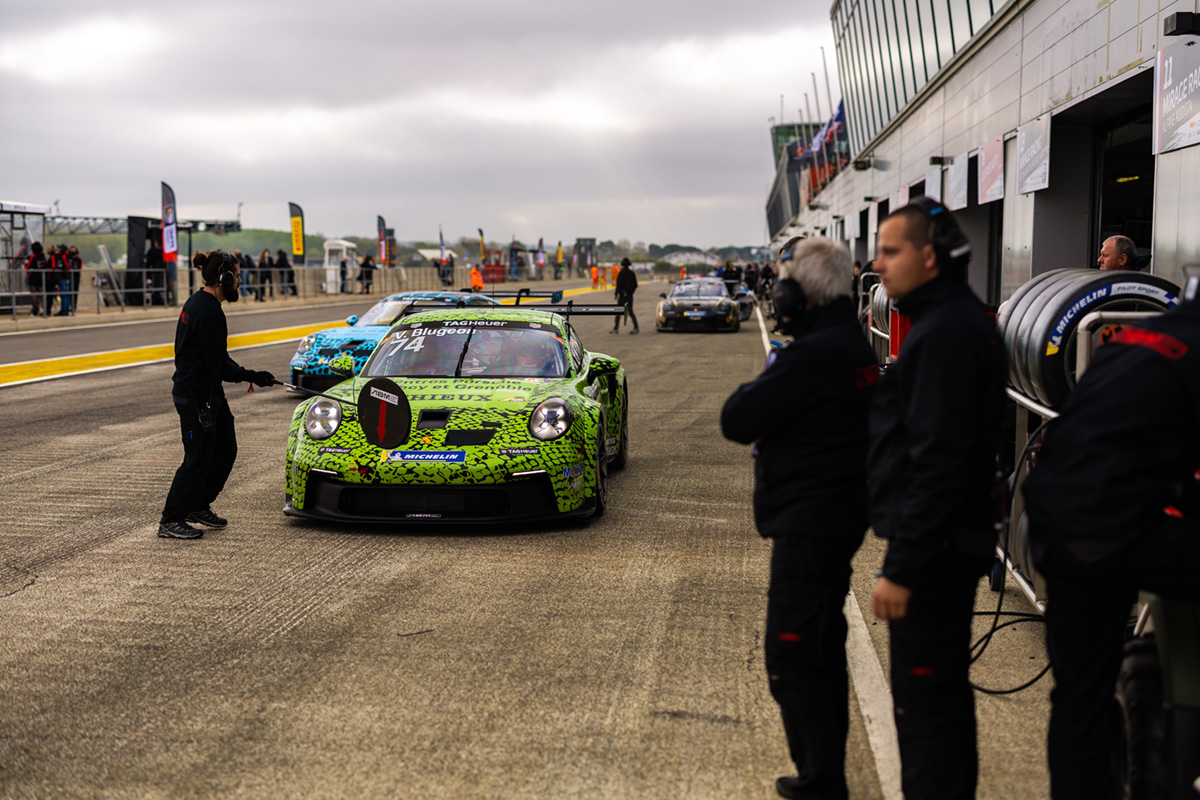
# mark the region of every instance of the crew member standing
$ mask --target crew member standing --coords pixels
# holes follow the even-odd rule
[[[177,323],[172,398],[181,422],[184,458],[174,477],[163,510],[157,535],[164,538],[195,539],[203,536],[203,530],[192,527],[190,521],[215,529],[227,527],[227,520],[214,514],[211,506],[223,488],[236,459],[237,447],[234,419],[223,391],[222,382],[249,382],[261,387],[271,386],[276,380],[270,372],[249,370],[232,361],[227,351],[227,324],[221,303],[238,301],[241,280],[239,262],[226,252],[214,251],[193,256],[192,264],[201,271],[204,286],[185,302]]]
[[[759,533],[773,540],[767,606],[765,657],[771,693],[780,707],[785,733],[798,776],[778,778],[775,786],[782,797],[846,799],[845,752],[848,727],[848,684],[845,640],[848,627],[842,610],[851,575],[851,561],[867,529],[866,463],[870,390],[880,374],[875,356],[859,328],[849,295],[850,253],[844,246],[825,238],[792,239],[781,252],[781,280],[776,301],[782,329],[796,338],[770,354],[764,373],[738,389],[726,402],[720,420],[725,437],[755,446],[754,513]]]
[[[472,265],[469,274],[471,291],[476,292],[482,292],[485,287],[482,273],[479,265]]]
[[[592,265],[590,269],[593,290],[597,289],[599,285],[600,268],[596,265]]]
[[[1200,460],[1200,302],[1196,302],[1197,278],[1185,287],[1185,303],[1177,309],[1125,328],[1098,352],[1047,432],[1038,459],[1023,485],[1035,563],[1047,583],[1047,639],[1054,675],[1048,749],[1052,798],[1115,799],[1121,795],[1113,743],[1118,741],[1122,723],[1114,692],[1122,657],[1126,623],[1139,589],[1194,603],[1200,562],[1200,485],[1195,478]],[[1193,751],[1190,777],[1200,768],[1200,759]]]
[[[50,296],[45,292],[44,287],[47,282],[47,260],[42,242],[34,242],[31,246],[31,254],[25,266],[27,281],[31,297],[31,309],[30,316],[49,316],[51,301]],[[43,315],[43,305],[45,311]]]
[[[638,287],[638,282],[636,276],[631,267],[631,261],[626,257],[621,262],[619,271],[615,273],[613,280],[615,291],[616,302],[625,306],[625,313],[634,325],[630,333],[635,334],[639,333],[639,327],[633,306],[634,295]],[[617,333],[622,317],[615,317],[612,333]]]
[[[891,682],[902,767],[902,786],[906,800],[975,798],[978,768],[974,699],[968,676],[971,621],[977,584],[996,557],[993,491],[1006,376],[1004,356],[994,324],[965,281],[971,247],[950,212],[939,203],[923,197],[889,215],[879,228],[877,269],[886,292],[913,323],[896,360],[876,390],[871,416],[871,523],[876,534],[890,541],[873,602],[876,617],[889,621]]]

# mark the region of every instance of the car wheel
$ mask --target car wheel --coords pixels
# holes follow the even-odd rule
[[[607,504],[608,478],[608,461],[605,443],[605,429],[602,422],[598,432],[597,439],[595,473],[596,477],[595,494],[595,504],[594,511],[592,516],[597,518],[603,515]]]
[[[1154,638],[1139,638],[1127,642],[1117,684],[1116,696],[1121,710],[1120,740],[1116,744],[1115,762],[1119,765],[1125,797],[1131,800],[1145,800],[1167,796],[1167,771],[1163,756],[1165,748],[1162,708],[1162,674]]]
[[[618,449],[612,460],[612,467],[616,470],[624,469],[628,462],[629,441],[628,424],[628,389],[627,382],[623,382],[622,401],[620,419],[620,428],[618,442]]]

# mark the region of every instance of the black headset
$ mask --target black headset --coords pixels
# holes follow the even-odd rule
[[[801,286],[795,279],[788,277],[777,280],[772,289],[772,296],[777,324],[776,330],[788,334],[794,334],[798,327],[801,315],[806,307],[806,296]],[[780,253],[779,260],[781,265],[794,257],[794,247],[802,238],[796,237],[785,244]],[[788,317],[787,323],[782,321],[782,317]]]
[[[239,296],[236,285],[237,271],[237,261],[228,253],[220,250],[221,263],[218,269],[217,282],[223,291],[227,302],[237,302]]]
[[[971,245],[948,208],[941,203],[926,196],[919,196],[908,204],[922,213],[929,221],[929,229],[927,237],[934,249],[940,271],[950,270],[964,274],[971,257]]]

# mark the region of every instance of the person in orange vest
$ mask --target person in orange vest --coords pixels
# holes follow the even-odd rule
[[[621,268],[620,264],[614,263],[610,269],[611,283],[614,289],[616,288],[617,278]]]
[[[593,265],[591,268],[592,288],[595,289],[598,287],[600,271],[597,265]]]
[[[484,282],[482,273],[478,265],[472,265],[469,275],[470,280],[471,290],[475,292],[480,292],[484,290]]]
[[[687,278],[687,270],[686,265],[681,266],[679,278],[682,280]]]
[[[608,285],[608,276],[609,272],[608,268],[600,267],[599,270],[599,274],[600,288],[606,289]]]

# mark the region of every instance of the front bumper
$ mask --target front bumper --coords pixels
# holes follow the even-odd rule
[[[476,522],[481,523],[514,522],[585,515],[594,511],[595,499],[589,497],[577,510],[560,511],[549,475],[544,472],[499,483],[475,485],[381,484],[350,483],[318,471],[312,471],[307,478],[304,509],[296,509],[289,494],[283,510],[287,515],[337,521],[375,522],[444,523]]]

